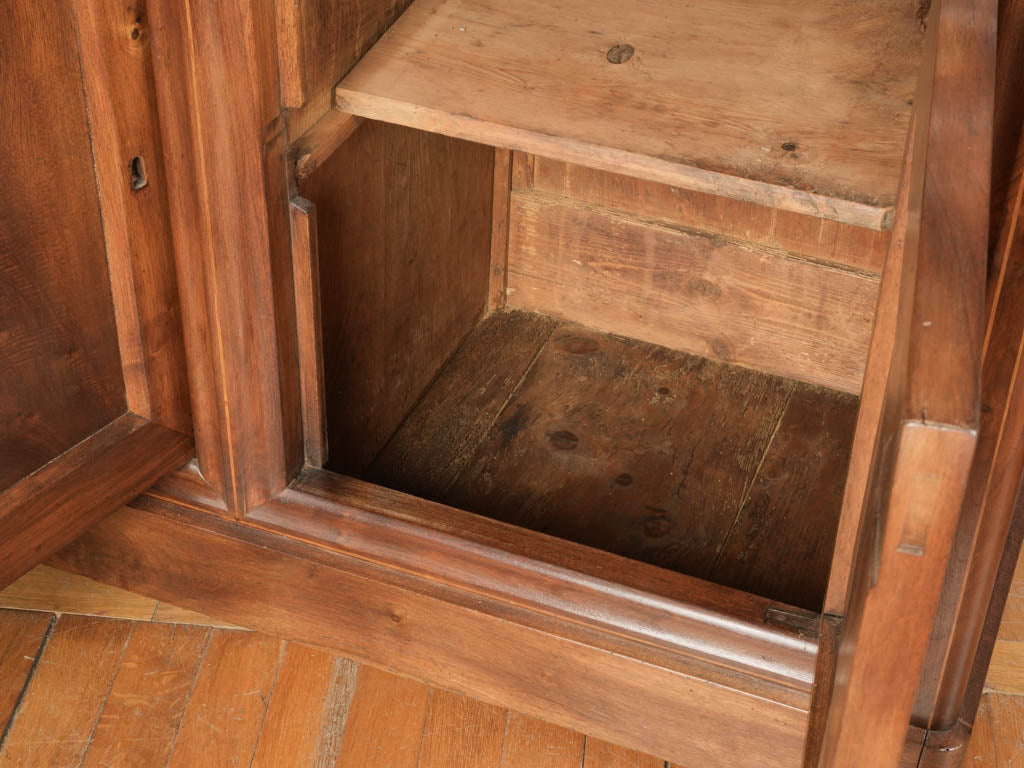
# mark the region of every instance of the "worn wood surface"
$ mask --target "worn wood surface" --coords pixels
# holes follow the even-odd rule
[[[514,152],[513,189],[522,192],[534,191],[589,205],[614,209],[640,218],[690,230],[696,229],[729,239],[789,252],[814,261],[839,265],[880,275],[884,263],[889,237],[888,232],[857,227],[834,221],[667,185],[520,152]]]
[[[100,211],[71,0],[18,0],[5,6],[4,83],[0,97],[0,315],[0,391],[0,492],[25,477],[124,413],[126,400]],[[39,87],[39,83],[68,83],[68,88]]]
[[[814,611],[820,607],[857,403],[855,398],[567,324],[556,325],[544,316],[505,311],[486,318],[467,340],[370,468],[370,480],[476,513],[703,578],[709,578]]]
[[[351,137],[364,121],[360,118],[330,109],[317,123],[304,134],[294,141],[290,149],[290,155],[293,160],[295,181],[301,183],[332,155],[341,145]]]
[[[508,717],[502,753],[502,766],[510,768],[576,768],[582,765],[585,747],[585,740],[582,734],[513,712]]]
[[[486,305],[491,231],[491,198],[494,162],[492,149],[384,124],[367,123],[302,184],[301,191],[317,208],[328,432],[332,469],[347,473],[362,472],[470,330]]]
[[[50,554],[71,541],[91,524],[145,490],[163,475],[179,467],[193,455],[192,438],[127,413],[5,491],[0,497],[0,586],[6,586]]]
[[[503,741],[508,714],[502,709],[453,692],[439,690],[432,693],[425,726],[418,764],[419,768],[494,768],[501,765]]]
[[[0,677],[0,734],[5,733],[40,654],[43,649],[52,626],[51,615],[35,612],[5,610],[0,621],[0,670],[4,671]]]
[[[124,3],[119,0],[74,0],[74,5],[94,154],[96,182],[99,192],[128,406],[130,411],[181,432],[193,432],[163,156],[150,45],[151,36],[146,0]]]
[[[507,604],[503,606],[443,585],[278,536],[272,536],[200,513],[143,500],[151,512],[127,509],[93,527],[59,558],[62,566],[158,597],[174,594],[185,608],[203,607],[225,619],[290,638],[298,637],[351,654],[552,722],[669,757],[686,766],[797,766],[806,728],[806,710],[766,698],[771,689],[753,679],[708,683],[696,669],[684,673],[685,659],[671,657],[648,646]],[[233,580],[225,582],[220,563],[231,561]],[[768,738],[774,746],[766,757],[758,747]],[[743,685],[759,690],[758,696],[742,692]],[[268,594],[287,595],[286,599],[266,600]],[[524,679],[523,669],[539,672]]]
[[[964,767],[977,768],[1022,768],[1024,764],[1024,742],[1021,735],[1024,731],[1024,697],[1018,695],[989,694],[984,697],[974,727],[972,737],[963,761]]]
[[[783,376],[856,393],[860,391],[878,287],[877,278],[702,231],[688,230],[604,208],[592,208],[560,197],[513,193],[508,279],[508,306],[546,313],[605,330],[711,358],[753,367]]]
[[[920,39],[914,8],[898,2],[808,4],[783,0],[751,7],[726,1],[684,7],[651,1],[631,5],[627,13],[615,2],[447,2],[418,0],[340,84],[335,92],[339,110],[757,203],[883,229],[895,201],[900,161],[915,81]],[[622,65],[609,63],[609,48],[625,42],[635,47],[635,55]]]
[[[324,389],[324,374],[319,257],[315,206],[304,198],[296,197],[291,200],[289,208],[291,227],[293,278],[295,290],[295,303],[299,329],[298,338],[298,358],[302,406],[304,452],[306,463],[321,468],[326,462],[328,449]]]
[[[507,275],[509,254],[510,222],[510,213],[513,166],[513,153],[506,149],[496,148],[492,204],[493,208],[493,220],[491,242],[491,259],[489,275],[488,311],[504,308],[506,302],[508,283]]]

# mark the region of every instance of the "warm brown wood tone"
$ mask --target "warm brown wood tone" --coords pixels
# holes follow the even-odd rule
[[[275,13],[273,0],[234,1],[198,6],[183,0],[154,3],[149,9],[162,137],[167,166],[170,211],[177,261],[198,459],[204,478],[224,500],[231,513],[240,514],[282,490],[303,459],[294,296],[288,234],[285,137],[281,120],[277,55],[274,46]]]
[[[135,497],[163,475],[180,466],[194,454],[190,437],[129,414],[114,421],[0,495],[0,586],[6,586],[54,551],[67,544],[95,521]]]
[[[359,669],[356,693],[345,724],[344,736],[339,757],[333,768],[359,768],[374,764],[386,765],[390,768],[417,768],[431,692],[427,685],[364,665]]]
[[[204,764],[229,766],[246,764],[251,761],[266,714],[283,653],[283,642],[257,633],[217,631],[211,637],[168,763],[168,768],[192,768]]]
[[[74,0],[93,146],[96,178],[100,196],[107,256],[110,267],[119,344],[129,411],[178,431],[192,433],[192,425],[163,156],[158,121],[146,0],[124,3],[119,0]]]
[[[552,159],[516,152],[514,156],[513,188],[519,191],[533,191],[632,214],[643,220],[661,222],[669,226],[700,230],[729,239],[785,251],[816,261],[840,265],[870,273],[881,274],[889,239],[888,232],[862,228],[834,221],[666,185]]]
[[[507,713],[497,707],[449,691],[433,690],[431,698],[417,768],[500,768]]]
[[[290,203],[293,272],[296,311],[299,322],[298,350],[303,421],[303,432],[306,463],[320,468],[326,463],[328,451],[324,388],[324,371],[322,339],[320,272],[317,237],[316,210],[311,201],[295,196]]]
[[[43,565],[38,565],[0,592],[0,607],[60,613],[65,612],[116,618],[150,620],[158,606],[157,600],[98,583],[92,580]]]
[[[999,16],[998,27],[992,149],[994,164],[993,169],[991,210],[993,226],[990,233],[993,244],[1005,227],[1004,217],[1010,208],[1013,169],[1009,161],[1024,136],[1024,101],[1020,97],[1024,84],[1024,5],[1021,0],[999,0]]]
[[[988,694],[984,697],[973,731],[973,735],[962,764],[974,768],[1024,768],[1024,752],[1021,748],[1021,735],[1024,731],[1024,697],[1017,695]]]
[[[707,192],[874,228],[885,228],[895,200],[901,153],[913,93],[920,36],[911,6],[897,2],[810,4],[780,0],[751,7],[725,2],[683,6],[651,2],[631,6],[627,13],[616,2],[564,2],[555,7],[540,0],[479,3],[418,0],[340,84],[335,95],[340,110]],[[609,64],[608,49],[625,41],[636,47],[636,55],[624,65]]]
[[[367,123],[300,187],[317,208],[326,389],[329,406],[327,414],[332,469],[348,473],[361,473],[481,315],[486,305],[491,231],[492,149],[381,123]]]
[[[301,183],[332,155],[341,145],[351,137],[364,121],[360,118],[330,109],[313,127],[292,145],[291,154],[294,159],[294,172],[296,182]]]
[[[129,622],[69,615],[59,618],[13,721],[3,741],[0,763],[4,768],[23,768],[27,766],[55,766],[80,765],[89,746],[90,738],[129,640],[133,625]]]
[[[905,182],[908,187],[907,218],[893,356],[878,364],[889,372],[858,545],[848,619],[844,629],[823,751],[825,767],[895,764],[904,739],[953,542],[977,438],[984,323],[992,117],[992,88],[995,66],[995,2],[970,3],[948,0],[931,8],[928,51],[915,104],[915,121]],[[891,641],[898,627],[901,653],[892,653]]]
[[[993,261],[1000,271],[990,277],[990,304],[982,366],[983,399],[976,456],[969,481],[955,546],[932,639],[926,671],[915,709],[915,719],[940,731],[954,727],[962,714],[965,692],[995,586],[1024,473],[1024,380],[1020,370],[1024,352],[1024,211],[1024,145],[1022,141],[1016,164],[1006,215],[1002,217],[1004,228],[997,241],[997,253]]]
[[[290,134],[293,138],[304,134],[331,109],[333,98],[332,88],[378,39],[413,0],[285,0],[278,4],[278,36],[284,38],[284,44],[279,44],[283,90],[283,106],[302,109],[293,110],[288,117]]]
[[[507,294],[507,275],[509,252],[510,200],[512,185],[512,152],[506,149],[496,148],[495,153],[493,200],[493,221],[491,243],[491,259],[489,277],[488,310],[502,309],[505,305]]]
[[[856,411],[855,398],[583,328],[520,312],[501,312],[488,317],[473,331],[370,468],[368,480],[494,518],[690,574],[730,584],[774,599],[816,610],[820,607],[842,490],[835,481],[845,469]]]
[[[841,269],[703,232],[687,230],[556,197],[515,192],[513,196],[508,281],[510,307],[539,311],[695,354],[758,368],[772,373],[854,393],[859,393],[879,282],[873,276]]]
[[[786,705],[767,697],[782,692],[739,674],[712,684],[693,666],[650,647],[509,604],[502,604],[406,574],[257,531],[207,515],[143,500],[153,512],[125,509],[96,525],[60,556],[61,566],[155,596],[175,594],[184,607],[202,608],[229,620],[288,637],[299,636],[322,645],[345,649],[355,657],[384,664],[570,728],[584,728],[597,736],[665,755],[684,765],[793,767],[799,763],[806,726],[806,712],[791,695]],[[222,563],[232,562],[232,580],[224,581]],[[289,600],[266,600],[286,588]],[[546,674],[524,678],[523,670],[547,670]],[[766,740],[774,745],[771,755],[759,753]],[[757,696],[742,692],[744,686],[758,690]]]
[[[656,759],[652,756],[629,750],[621,747],[594,739],[587,739],[586,753],[582,768],[663,768],[664,761]]]
[[[740,588],[769,598],[819,611],[823,600],[823,586],[827,584],[831,561],[824,553],[830,553],[835,537],[842,492],[839,481],[848,466],[857,412],[857,398],[801,384],[795,388],[773,438],[746,493],[746,499],[709,576],[714,582]]]
[[[275,768],[279,766],[300,765],[334,767],[340,749],[355,685],[355,664],[322,650],[317,650],[292,643],[287,646],[261,730],[258,745],[251,768]]]
[[[0,99],[0,294],[0,389],[0,491],[9,488],[126,411],[126,399],[96,187],[71,0],[18,0],[5,5],[4,82]],[[39,87],[40,83],[62,84],[68,87]]]
[[[502,754],[502,768],[579,768],[583,765],[584,745],[585,741],[583,735],[512,711],[508,718]]]
[[[3,620],[0,624],[0,734],[4,734],[40,655],[44,649],[53,620],[49,614],[23,611],[3,611]]]
[[[203,627],[150,623],[140,623],[135,625],[112,685],[104,703],[102,712],[89,740],[81,768],[131,768],[138,765],[162,766],[167,764],[204,653],[210,640],[211,630]],[[89,664],[84,659],[78,663]]]

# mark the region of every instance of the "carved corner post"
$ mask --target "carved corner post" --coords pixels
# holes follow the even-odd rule
[[[180,288],[199,470],[232,516],[241,516],[281,491],[300,466],[303,457],[294,307],[287,216],[286,138],[281,115],[274,0],[153,0],[150,6],[157,94],[166,161],[170,206]]]

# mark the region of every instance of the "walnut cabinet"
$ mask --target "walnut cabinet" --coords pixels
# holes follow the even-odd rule
[[[294,640],[310,642],[692,767],[956,766],[967,741],[1024,526],[1018,502],[1024,459],[1022,168],[1024,11],[1016,0],[800,2],[497,0],[13,0],[0,46],[0,371],[0,583],[42,561]]]

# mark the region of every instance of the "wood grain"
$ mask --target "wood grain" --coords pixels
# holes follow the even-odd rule
[[[82,768],[131,768],[144,765],[155,766],[167,763],[211,633],[207,628],[162,624],[140,623],[135,626],[82,762]]]
[[[366,479],[384,486],[429,499],[440,500],[470,461],[475,448],[491,429],[557,325],[557,321],[535,314],[520,312],[499,312],[488,317],[471,332],[365,473]]]
[[[252,762],[252,768],[274,768],[287,765],[323,766],[333,768],[341,747],[355,682],[356,664],[325,651],[288,643],[278,677],[260,733],[258,747]]]
[[[6,736],[0,758],[0,766],[7,768],[23,768],[27,766],[60,766],[81,764],[132,632],[133,622],[65,615],[59,618],[38,664],[30,687]]]
[[[558,327],[444,499],[448,505],[701,578],[709,575],[786,408],[794,386],[792,382],[572,325]]]
[[[513,193],[508,280],[508,306],[554,315],[615,333],[857,394],[860,390],[877,292],[877,281],[868,275],[832,268],[762,248],[657,223],[647,223],[609,209],[595,209],[540,195]]]
[[[174,745],[168,768],[191,768],[198,765],[245,765],[251,763],[276,679],[284,645],[282,641],[254,633],[215,630],[210,641]]]
[[[157,607],[156,600],[44,565],[38,565],[0,592],[0,607],[6,608],[100,616],[149,621]]]
[[[805,709],[767,699],[765,686],[753,685],[758,695],[743,694],[737,677],[731,684],[709,683],[698,670],[676,671],[683,659],[671,658],[647,646],[573,626],[547,615],[493,603],[404,574],[181,508],[167,510],[161,503],[141,500],[173,515],[126,509],[96,525],[61,555],[60,566],[160,598],[174,597],[185,607],[200,607],[246,626],[340,650],[354,659],[378,663],[566,727],[663,755],[683,765],[780,767],[798,765],[807,724]],[[225,582],[221,563],[231,562],[233,578]],[[771,755],[759,753],[766,739],[774,745]],[[266,600],[268,594],[287,595],[286,599]]]
[[[330,109],[317,123],[304,134],[293,142],[289,153],[294,160],[294,169],[295,181],[300,184],[333,154],[363,123],[362,119]]]
[[[0,490],[5,490],[124,413],[127,406],[93,162],[71,0],[17,0],[5,8],[4,81],[0,103],[0,239],[0,366],[4,374],[0,405]],[[62,82],[70,88],[39,88],[43,82]],[[44,17],[53,23],[39,24]]]
[[[618,3],[565,0],[556,6],[541,0],[514,3],[418,0],[336,89],[337,106],[343,111],[747,201],[881,229],[895,201],[901,154],[913,94],[920,39],[912,7],[896,2],[812,5],[784,0],[759,4],[755,14],[746,5],[722,2],[683,7],[650,1],[633,5],[626,14]],[[608,63],[608,49],[626,40],[637,54],[622,66]]]
[[[501,768],[502,750],[508,713],[499,708],[450,691],[433,689],[419,757],[418,768]]]
[[[1021,735],[1024,731],[1024,698],[1018,695],[987,694],[982,700],[980,711],[963,764],[972,768],[1021,768],[1024,764],[1024,744],[1021,740]]]
[[[0,502],[0,586],[8,585],[50,554],[69,542],[92,523],[133,498],[151,485],[162,475],[180,466],[193,455],[192,438],[129,414],[119,418],[4,492]]]
[[[505,734],[501,764],[502,768],[579,768],[583,764],[584,748],[584,736],[580,733],[566,729],[510,711]]]
[[[364,664],[359,670],[355,693],[345,726],[345,732],[338,759],[332,768],[361,768],[368,765],[385,765],[389,768],[417,768],[431,692],[428,686],[412,679],[400,677]]]
[[[0,677],[0,733],[4,733],[17,706],[20,698],[30,679],[37,660],[45,648],[49,632],[53,625],[54,617],[47,613],[6,610],[0,625],[0,669],[3,673]]]
[[[583,768],[663,768],[666,762],[649,755],[631,750],[592,738],[588,738],[586,744],[586,754],[583,764]]]
[[[317,208],[328,432],[333,470],[356,475],[366,467],[481,315],[486,304],[491,228],[492,151],[487,148],[398,127],[367,123],[301,186],[301,191]]]
[[[299,325],[298,345],[305,462],[320,468],[326,463],[328,450],[324,374],[319,257],[315,206],[303,198],[293,197],[289,205],[292,245],[292,258],[296,313]]]
[[[497,148],[495,152],[493,199],[493,219],[491,243],[491,259],[489,275],[488,310],[492,311],[505,307],[507,293],[507,276],[509,253],[510,208],[512,184],[512,159],[513,153],[509,150]]]
[[[95,164],[120,347],[129,410],[179,432],[192,433],[192,422],[167,194],[162,142],[160,137],[146,0],[74,0]]]
[[[701,230],[732,240],[738,240],[799,255],[811,260],[829,263],[877,274],[882,273],[889,237],[888,232],[862,228],[834,221],[658,183],[516,151],[514,155],[513,188],[519,191],[534,191],[589,205],[613,209],[634,215],[642,220],[662,222],[671,226]]]

